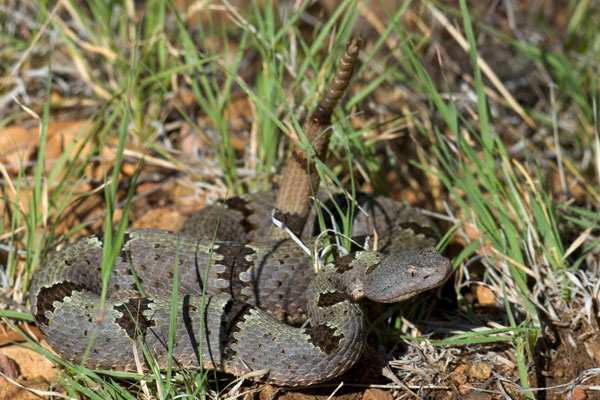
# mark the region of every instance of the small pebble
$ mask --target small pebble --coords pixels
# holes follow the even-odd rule
[[[469,374],[471,377],[480,381],[484,381],[490,378],[491,374],[491,369],[490,365],[486,362],[479,362],[470,367]]]

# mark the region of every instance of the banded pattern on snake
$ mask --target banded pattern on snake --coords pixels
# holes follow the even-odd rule
[[[351,367],[362,354],[366,334],[361,306],[355,301],[364,297],[381,302],[399,301],[439,285],[449,276],[451,264],[431,247],[437,239],[438,231],[433,223],[410,207],[386,198],[365,196],[362,200],[362,207],[370,211],[369,218],[356,218],[353,236],[367,237],[376,229],[381,251],[356,251],[338,258],[314,275],[311,260],[293,241],[268,235],[270,216],[274,208],[293,215],[301,207],[277,202],[273,193],[227,199],[216,244],[210,240],[218,219],[219,205],[206,208],[185,224],[182,234],[157,230],[128,230],[108,283],[108,299],[103,310],[98,299],[103,286],[100,271],[103,241],[101,235],[82,239],[50,255],[32,282],[30,297],[31,310],[48,343],[62,358],[94,368],[131,370],[135,368],[134,350],[142,361],[141,345],[145,346],[161,368],[167,366],[170,311],[174,277],[179,276],[173,364],[177,368],[212,368],[239,375],[263,369],[269,371],[253,379],[288,386],[303,386],[331,379]],[[304,236],[310,238],[315,228],[314,218],[309,217]],[[307,328],[296,325],[307,317],[311,323]],[[86,360],[84,355],[93,335],[94,339]],[[201,298],[204,286],[207,297]],[[329,114],[334,106],[327,104]]]

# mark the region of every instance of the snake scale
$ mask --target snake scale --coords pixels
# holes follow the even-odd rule
[[[339,375],[352,366],[361,355],[366,338],[362,307],[355,301],[364,297],[381,302],[396,302],[440,285],[451,273],[450,262],[431,247],[440,238],[436,225],[412,208],[385,197],[361,195],[357,202],[368,214],[357,213],[351,234],[358,239],[371,238],[376,230],[379,251],[358,250],[337,258],[314,274],[311,258],[293,241],[272,232],[271,217],[273,211],[295,227],[296,232],[308,239],[318,232],[314,209],[306,206],[308,198],[298,200],[284,189],[287,170],[280,191],[236,197],[203,209],[185,224],[181,233],[149,229],[127,230],[108,282],[108,297],[103,309],[100,300],[103,282],[101,276],[103,235],[81,239],[59,251],[52,252],[32,280],[29,297],[32,314],[50,346],[64,359],[98,369],[136,370],[136,357],[144,362],[143,347],[160,368],[165,368],[169,359],[169,335],[174,277],[178,277],[176,302],[175,339],[172,349],[172,363],[175,368],[211,368],[238,375],[259,371],[264,373],[251,379],[286,386],[303,386],[325,381]],[[347,85],[360,43],[355,39],[348,45],[336,74],[336,80],[315,112],[303,128],[316,149],[315,141],[328,123],[334,105]],[[313,185],[319,182],[304,170],[297,178]],[[216,243],[211,240],[217,224],[219,228]],[[309,326],[298,325],[308,318]]]

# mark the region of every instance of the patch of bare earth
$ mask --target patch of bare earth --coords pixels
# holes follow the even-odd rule
[[[594,390],[585,390],[586,386],[600,386],[600,332],[598,328],[598,320],[594,318],[590,320],[582,318],[573,324],[569,323],[560,324],[554,323],[547,324],[546,334],[538,341],[536,355],[536,366],[531,385],[536,387],[555,388],[547,391],[540,391],[537,398],[543,400],[566,399],[566,392],[575,386],[572,399],[592,399],[599,398],[598,391]],[[564,321],[569,321],[572,316],[562,315]]]

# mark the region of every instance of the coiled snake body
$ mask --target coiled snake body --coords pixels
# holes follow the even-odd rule
[[[275,202],[275,195],[267,193],[228,200],[219,227],[218,241],[213,244],[210,239],[217,223],[220,206],[206,208],[185,226],[182,234],[156,230],[128,230],[108,281],[106,305],[101,309],[100,296],[102,286],[101,269],[103,238],[99,236],[84,238],[50,255],[32,281],[29,298],[32,312],[48,343],[62,358],[94,368],[135,370],[135,359],[145,360],[142,348],[164,369],[169,359],[169,330],[172,305],[176,309],[172,361],[175,368],[198,367],[213,368],[238,375],[265,370],[253,379],[289,386],[307,385],[327,380],[347,370],[361,355],[366,335],[361,307],[354,301],[363,297],[382,302],[399,301],[441,284],[450,273],[450,263],[431,247],[437,239],[437,227],[413,209],[386,198],[365,196],[360,202],[370,215],[366,218],[360,214],[355,220],[353,236],[364,238],[377,230],[379,251],[357,251],[341,257],[314,274],[311,259],[291,240],[267,235]],[[315,223],[312,215],[303,236],[312,237]],[[311,324],[306,327],[297,326],[306,316]],[[178,291],[174,305],[172,293],[175,282]]]
[[[349,368],[360,357],[364,344],[365,332],[361,307],[353,300],[365,296],[377,301],[388,302],[399,301],[436,286],[445,280],[450,270],[448,261],[431,248],[435,226],[413,209],[385,198],[368,198],[374,217],[355,225],[354,236],[361,236],[369,226],[378,226],[383,247],[390,247],[391,253],[359,251],[339,258],[314,275],[311,260],[293,241],[262,242],[255,240],[247,243],[223,241],[211,246],[211,240],[159,230],[132,230],[127,232],[121,252],[110,277],[106,307],[100,311],[102,237],[85,238],[52,255],[34,279],[30,293],[32,312],[51,347],[62,357],[76,363],[81,362],[93,331],[98,329],[85,365],[93,368],[130,370],[135,368],[132,342],[141,339],[163,369],[167,364],[171,295],[177,259],[179,291],[173,357],[175,367],[199,367],[214,368],[239,375],[266,368],[270,372],[256,379],[287,386],[306,385],[330,379]],[[230,212],[225,212],[222,237],[240,237],[236,228],[257,225],[256,221],[268,220],[270,210],[263,199],[257,206],[253,199],[236,199],[228,201]],[[299,321],[307,312],[312,326],[303,328],[288,325],[276,318]],[[212,207],[194,219],[210,221],[219,207]],[[147,296],[142,298],[136,285],[136,278]],[[207,295],[203,305],[201,296],[204,283]],[[251,229],[248,236],[260,235],[260,230]],[[138,357],[143,360],[138,344]],[[103,318],[100,322],[98,316],[102,310]]]

